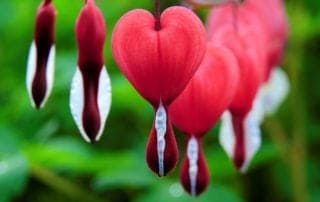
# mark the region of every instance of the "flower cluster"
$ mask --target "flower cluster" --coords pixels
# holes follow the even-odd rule
[[[189,0],[185,2],[191,8],[198,8],[204,6],[214,6],[208,16],[206,28],[194,12],[186,7],[178,6],[169,7],[161,13],[159,0],[155,0],[155,15],[143,9],[131,10],[120,18],[113,31],[111,45],[114,58],[120,69],[139,94],[154,107],[154,119],[146,148],[146,161],[151,170],[160,176],[164,176],[174,169],[178,161],[178,149],[172,124],[184,133],[187,142],[180,172],[180,180],[185,190],[194,197],[201,194],[209,184],[209,172],[202,146],[202,138],[221,118],[220,143],[239,171],[245,172],[261,143],[260,125],[265,115],[273,113],[285,97],[289,87],[286,74],[276,66],[280,63],[288,33],[288,26],[282,0],[269,0],[267,4],[262,0]],[[106,31],[103,15],[92,0],[87,0],[77,19],[75,31],[78,48],[78,66],[71,85],[70,104],[72,114],[82,136],[89,142],[97,141],[101,136],[110,109],[111,99],[110,80],[104,64],[103,49]],[[39,7],[36,21],[35,34],[30,51],[27,73],[27,87],[33,105],[37,108],[41,108],[47,99],[52,88],[54,71],[54,32],[55,10],[50,0],[45,0]]]

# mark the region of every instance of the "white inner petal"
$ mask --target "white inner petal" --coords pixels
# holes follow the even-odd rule
[[[189,162],[189,174],[190,182],[191,194],[192,196],[196,196],[197,190],[197,181],[198,169],[198,165],[199,147],[198,143],[195,137],[193,135],[188,142],[187,151],[187,155]]]
[[[260,125],[263,118],[263,109],[261,103],[258,99],[256,99],[253,106],[251,110],[248,114],[244,121],[244,128],[245,148],[245,161],[240,171],[244,173],[245,172],[246,172],[250,163],[250,162],[260,147],[261,143],[261,134]]]
[[[158,159],[159,171],[159,175],[162,176],[164,175],[164,155],[166,143],[165,140],[165,136],[167,128],[166,129],[167,116],[166,111],[161,101],[160,100],[160,104],[156,112],[155,121],[155,126],[157,138],[157,151]]]
[[[98,141],[100,138],[104,129],[107,117],[109,113],[111,104],[111,88],[110,79],[105,67],[106,66],[104,66],[100,74],[98,92],[98,105],[100,116],[100,122],[101,120],[100,128],[95,140]]]
[[[233,158],[234,153],[235,141],[235,136],[233,126],[231,113],[229,111],[225,111],[222,116],[221,121],[221,126],[219,136],[219,140],[221,145],[229,157],[229,158]]]
[[[274,68],[271,73],[270,78],[267,83],[265,83],[261,89],[261,93],[263,106],[266,114],[270,115],[276,112],[280,105],[288,95],[290,86],[289,80],[287,74],[280,68]]]
[[[90,138],[87,136],[83,127],[82,120],[82,115],[84,104],[84,95],[83,80],[82,75],[78,67],[77,67],[71,84],[70,99],[70,106],[71,112],[75,122],[78,127],[83,138],[88,142],[90,142]]]
[[[53,87],[54,79],[55,60],[55,46],[53,45],[50,50],[47,63],[46,70],[46,82],[47,86],[45,96],[43,101],[40,106],[41,109],[45,104],[48,98],[51,93]]]
[[[29,51],[27,66],[26,79],[26,84],[29,97],[30,100],[33,107],[35,107],[35,104],[32,95],[32,85],[33,81],[36,71],[36,54],[37,50],[34,41],[32,41]]]

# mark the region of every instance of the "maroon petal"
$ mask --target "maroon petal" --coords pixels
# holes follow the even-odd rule
[[[207,187],[209,183],[209,173],[206,162],[203,152],[201,144],[198,139],[192,136],[188,141],[187,150],[185,156],[183,160],[181,169],[180,174],[180,180],[184,188],[189,194],[193,196],[197,196],[203,192]]]
[[[44,104],[49,95],[52,88],[53,82],[55,49],[54,46],[54,35],[55,19],[56,13],[54,8],[50,1],[46,1],[42,3],[38,9],[36,19],[34,36],[34,40],[31,46],[28,60],[27,77],[27,85],[30,96],[32,102],[36,108],[41,108]]]
[[[232,118],[233,127],[235,132],[235,144],[233,160],[234,164],[240,171],[243,166],[245,162],[246,158],[245,150],[246,152],[245,145],[244,126],[244,116],[241,116],[233,115]]]
[[[109,78],[104,68],[103,49],[105,39],[106,31],[104,19],[99,9],[95,6],[94,1],[89,0],[81,11],[76,24],[75,30],[78,48],[78,66],[79,70],[76,72],[72,86],[73,92],[71,94],[71,99],[70,104],[74,117],[81,132],[85,139],[89,141],[97,141],[101,134],[110,105],[110,95]],[[104,92],[100,92],[102,88]],[[102,102],[98,103],[100,99]],[[74,97],[78,95],[80,97]]]

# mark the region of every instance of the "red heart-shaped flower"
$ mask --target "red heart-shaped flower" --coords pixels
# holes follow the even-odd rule
[[[131,11],[123,16],[117,24],[114,30],[112,38],[112,49],[114,57],[121,70],[139,93],[152,104],[155,110],[155,119],[148,142],[146,156],[149,167],[160,176],[167,174],[175,166],[178,159],[178,152],[176,143],[167,112],[167,108],[172,102],[182,91],[194,74],[202,60],[205,52],[205,32],[202,24],[198,17],[191,11],[182,7],[170,7],[163,12],[159,19],[155,19],[155,17],[147,11],[139,9]]]
[[[237,89],[239,74],[239,70],[237,60],[231,51],[221,46],[216,46],[212,43],[207,43],[207,51],[204,59],[196,73],[180,96],[172,103],[169,110],[172,121],[175,125],[187,135],[188,141],[187,151],[182,164],[180,178],[182,184],[185,190],[194,196],[203,192],[207,186],[209,181],[209,174],[201,146],[201,137],[212,128],[231,102]]]

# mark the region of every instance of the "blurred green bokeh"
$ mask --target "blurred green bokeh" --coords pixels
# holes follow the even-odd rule
[[[113,60],[110,48],[110,38],[113,27],[117,20],[127,11],[134,8],[152,9],[152,1],[148,0],[133,1],[127,0],[108,1],[104,0],[96,0],[106,19],[108,30],[108,36],[105,46],[105,59],[112,82],[112,109],[101,141],[92,145],[83,141],[72,119],[69,108],[69,92],[70,82],[76,66],[76,46],[74,38],[74,23],[83,2],[79,0],[55,0],[54,3],[58,11],[56,31],[56,45],[57,49],[55,85],[51,96],[45,108],[39,111],[32,109],[27,96],[25,84],[26,61],[29,47],[33,35],[34,17],[40,0],[0,0],[0,175],[0,202],[16,201],[21,202],[119,201],[148,202],[177,201],[181,202],[198,201],[234,202],[249,201],[311,201],[315,202],[320,201],[320,62],[320,0],[294,0],[286,1],[290,22],[290,34],[282,66],[289,76],[291,84],[291,93],[277,114],[266,119],[263,125],[263,143],[261,149],[256,156],[248,173],[244,175],[237,174],[228,158],[219,145],[217,139],[217,127],[205,137],[204,146],[211,174],[210,188],[201,197],[194,199],[185,194],[179,184],[179,167],[165,179],[159,179],[148,170],[144,157],[144,148],[152,121],[153,111],[149,104],[138,95],[120,73]],[[179,145],[184,145],[182,134],[176,133]],[[177,3],[177,1],[164,1],[163,7]],[[201,16],[205,16],[206,10],[201,10]]]

